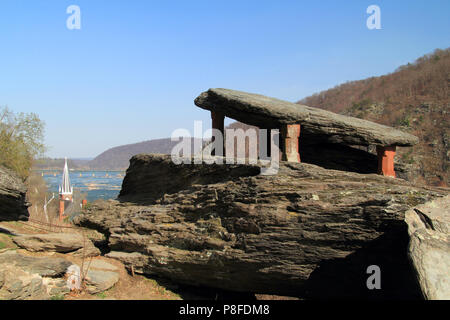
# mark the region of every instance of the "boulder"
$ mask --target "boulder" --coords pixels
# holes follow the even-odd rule
[[[86,278],[86,284],[87,290],[90,294],[94,294],[105,291],[113,287],[119,280],[119,275],[117,272],[93,269],[89,269]]]
[[[51,233],[47,234],[27,234],[14,237],[13,240],[18,246],[32,252],[50,251],[64,253],[70,253],[76,256],[82,257],[83,255],[86,257],[96,256],[100,255],[100,250],[94,246],[94,244],[87,238],[83,239],[83,235],[76,233]]]
[[[450,238],[449,234],[450,228],[450,196],[446,196],[418,206],[406,212],[406,220],[410,237],[408,249],[408,255],[412,262],[424,297],[428,299],[450,300]]]
[[[417,137],[393,128],[362,119],[341,115],[321,109],[293,103],[257,94],[248,93],[229,89],[215,88],[202,93],[195,100],[195,104],[201,108],[222,114],[226,116],[244,123],[262,128],[279,128],[284,124],[301,124],[301,140],[306,142],[339,143],[350,145],[412,146],[419,142]]]
[[[0,221],[15,221],[20,220],[27,221],[29,216],[28,209],[29,204],[26,201],[26,187],[22,180],[12,171],[0,166]]]
[[[405,214],[408,209],[446,194],[444,189],[415,186],[405,181],[376,175],[329,170],[310,164],[281,162],[278,174],[270,176],[259,175],[261,165],[217,166],[203,165],[172,165],[169,156],[156,155],[146,156],[141,155],[131,162],[119,200],[98,201],[74,220],[76,224],[94,229],[105,234],[111,251],[107,256],[120,260],[130,269],[150,275],[165,277],[179,283],[234,291],[296,296],[304,298],[377,298],[418,299],[423,296],[407,257],[408,236]],[[382,271],[382,290],[369,290],[366,285],[367,269],[371,265],[378,265]]]
[[[85,282],[88,293],[95,294],[112,288],[119,280],[118,268],[102,259],[96,258],[85,263],[81,266],[73,265],[69,268],[67,273],[68,277],[68,285],[77,288],[80,284],[82,275],[85,276]],[[74,282],[70,283],[73,277]],[[84,272],[80,272],[82,268]]]

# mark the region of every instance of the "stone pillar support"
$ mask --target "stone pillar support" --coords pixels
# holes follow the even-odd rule
[[[270,159],[271,155],[271,146],[272,142],[271,137],[271,129],[269,128],[260,128],[259,135],[259,151],[258,156],[262,155],[261,159],[268,160]],[[266,133],[267,134],[263,135],[261,130],[266,130]],[[263,151],[265,146],[266,153],[262,153],[262,149]]]
[[[61,221],[63,220],[63,216],[65,211],[65,201],[62,199],[60,199],[59,204],[59,220]]]
[[[225,141],[224,126],[224,121],[225,117],[224,114],[219,113],[217,112],[211,111],[212,125],[212,129],[216,129],[219,130],[222,134],[224,143]],[[225,143],[224,144],[223,147],[223,156],[225,156]],[[212,156],[216,155],[215,154],[215,150],[212,151]],[[214,137],[213,140],[214,142]]]
[[[386,176],[394,177],[395,178],[396,176],[394,168],[394,159],[396,151],[396,146],[377,146],[378,162],[378,174]]]
[[[282,150],[282,161],[297,162],[297,163],[301,162],[300,158],[299,149],[300,125],[301,124],[291,124],[289,125],[283,125],[281,128],[281,136],[283,149]]]

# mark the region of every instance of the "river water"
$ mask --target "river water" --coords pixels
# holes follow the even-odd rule
[[[87,195],[86,199],[90,202],[99,199],[115,199],[119,194],[124,176],[124,172],[114,171],[70,171],[70,180],[75,192],[77,190]],[[62,179],[62,171],[59,172],[55,171],[39,171],[39,174],[41,174],[46,182],[49,192],[54,192],[57,197],[59,187]]]

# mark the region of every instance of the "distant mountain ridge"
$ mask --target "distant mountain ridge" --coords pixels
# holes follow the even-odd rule
[[[174,146],[180,142],[178,141],[173,141],[169,138],[165,138],[161,139],[158,139],[120,146],[109,149],[99,155],[87,164],[93,170],[126,170],[129,165],[129,160],[135,155],[143,153],[147,153],[170,154]]]
[[[103,152],[99,155],[91,160],[73,159],[68,159],[69,168],[75,170],[113,170],[124,171],[128,168],[130,159],[135,155],[142,153],[147,153],[170,154],[174,146],[180,142],[174,141],[173,143],[170,138],[163,138],[131,144],[123,145],[111,148]],[[41,170],[62,170],[64,163],[64,159],[56,159],[44,158],[36,161],[34,165],[34,169]]]

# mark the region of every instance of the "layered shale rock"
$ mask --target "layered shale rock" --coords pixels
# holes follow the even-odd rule
[[[28,220],[29,213],[28,212],[28,205],[25,199],[26,197],[26,187],[22,180],[13,172],[10,170],[0,166],[0,221],[5,221]]]
[[[119,201],[99,201],[74,220],[78,225],[95,229],[105,234],[111,251],[108,256],[122,261],[129,268],[137,272],[165,277],[180,283],[236,291],[298,296],[306,298],[352,298],[356,297],[383,298],[420,298],[422,295],[407,257],[408,234],[404,214],[410,208],[445,194],[445,190],[413,186],[406,181],[370,174],[365,175],[324,169],[311,164],[282,162],[278,174],[270,176],[259,175],[260,165],[211,166],[207,165],[173,165],[169,156],[155,155],[141,155],[132,159]],[[378,265],[382,271],[382,290],[367,290],[367,267],[371,265]]]
[[[412,262],[424,296],[428,299],[435,299],[450,300],[450,238],[449,234],[450,228],[450,196],[446,196],[416,207],[407,211],[406,216],[406,220],[408,224],[408,231],[410,235],[410,241],[408,249],[408,254]]]

